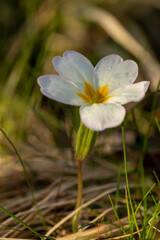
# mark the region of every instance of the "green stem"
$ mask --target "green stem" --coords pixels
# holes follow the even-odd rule
[[[78,163],[77,167],[78,173],[77,172],[78,176],[78,189],[77,196],[76,209],[80,207],[82,202],[83,185],[82,176],[82,161],[78,159],[77,160],[77,165]],[[75,216],[73,218],[72,224],[72,228],[73,232],[76,232],[78,227],[79,221],[79,217],[80,209]]]
[[[82,163],[85,158],[90,154],[94,146],[98,133],[93,131],[94,130],[89,129],[81,122],[77,135],[76,142],[75,150],[77,162],[78,172],[78,191],[77,196],[76,209],[79,208],[80,208],[82,200],[83,189],[82,172]],[[74,217],[72,222],[72,226],[73,232],[76,232],[78,226],[79,220],[79,215],[80,209]]]
[[[80,207],[81,206],[82,198],[83,187],[82,174],[82,161],[78,159],[77,163],[78,161],[78,169],[77,167],[78,171],[78,190],[77,199],[76,208]]]

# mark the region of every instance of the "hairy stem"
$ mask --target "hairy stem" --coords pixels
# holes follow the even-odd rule
[[[82,202],[83,185],[82,176],[82,161],[79,159],[77,159],[77,166],[78,182],[78,187],[77,196],[76,209],[80,207]],[[78,211],[76,215],[73,218],[72,224],[72,228],[73,232],[76,232],[78,227],[79,221],[79,212],[81,211]]]
[[[81,206],[82,198],[83,185],[82,178],[82,161],[80,160],[77,161],[78,165],[77,167],[78,171],[78,190],[77,199],[76,208],[77,208]]]

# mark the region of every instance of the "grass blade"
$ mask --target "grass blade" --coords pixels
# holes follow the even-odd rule
[[[43,217],[41,214],[41,213],[36,200],[32,189],[30,181],[28,177],[27,171],[25,167],[24,163],[20,155],[12,141],[10,139],[3,130],[1,127],[0,130],[6,138],[14,150],[22,166],[25,179],[31,194],[33,202],[36,208],[37,212],[37,213],[40,217],[42,224],[43,225],[45,230],[47,230],[47,229],[44,218]]]
[[[32,232],[35,233],[33,234],[39,237],[43,240],[45,239],[37,232],[25,223],[14,215],[8,211],[3,207],[0,205],[0,209],[5,212],[5,213],[11,217],[24,226]]]
[[[129,222],[131,229],[132,232],[133,230],[133,223],[135,224],[139,237],[140,237],[139,228],[137,223],[136,216],[134,212],[134,209],[131,197],[130,191],[128,178],[127,167],[126,153],[125,138],[124,126],[122,124],[122,131],[123,145],[124,161],[125,172],[126,180],[126,184],[128,196],[129,202],[131,208],[132,216],[134,221],[134,223],[131,218],[129,218]]]
[[[159,131],[160,133],[160,124],[157,118],[155,118],[156,123]]]
[[[109,194],[108,197],[110,201],[114,211],[115,215],[117,219],[124,234],[126,235],[126,233],[125,229],[124,229],[119,217],[117,213],[112,200]],[[129,240],[128,237],[127,239]]]
[[[143,143],[141,156],[139,160],[139,170],[141,178],[142,190],[143,194],[144,202],[144,220],[145,226],[147,223],[147,199],[145,198],[144,197],[146,195],[146,191],[145,176],[143,163],[144,159],[144,156],[147,149],[149,134],[150,134],[151,126],[153,118],[154,110],[156,105],[158,94],[158,92],[160,84],[160,79],[157,86],[157,88],[154,94],[150,117],[149,124],[146,135],[145,135]]]

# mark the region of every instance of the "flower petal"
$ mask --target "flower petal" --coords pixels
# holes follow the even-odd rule
[[[124,107],[118,104],[108,103],[110,104],[106,103],[105,104],[101,104],[85,105],[80,107],[80,114],[81,120],[84,124],[87,127],[95,131],[101,131],[107,128],[110,128],[115,127],[121,124],[124,119],[125,115],[126,112]]]
[[[137,102],[141,100],[144,97],[147,90],[149,86],[150,82],[148,81],[142,81],[138,83],[136,83],[132,85],[117,89],[112,92],[110,92],[110,95],[114,96],[110,98],[109,99],[107,103],[112,103],[125,104],[129,102]]]
[[[131,60],[127,60],[123,62],[123,59],[117,55],[110,55],[108,56],[101,59],[101,60],[96,66],[94,70],[94,76],[97,87],[100,87],[104,85],[108,84],[109,91],[111,91],[117,88],[118,88],[129,85],[133,83],[137,77],[138,73],[138,68],[137,63]]]
[[[64,81],[61,77],[57,75],[52,74],[50,75],[45,75],[38,78],[38,84],[39,84],[41,88],[41,92],[46,96],[52,99],[66,104],[78,106],[82,105],[84,103],[80,97],[76,94],[78,91],[76,87],[72,84],[70,82]]]
[[[86,81],[93,85],[93,70],[94,68],[90,61],[85,57],[79,53],[74,51],[66,51],[65,53],[64,51],[63,57],[57,56],[53,58],[53,64],[56,70],[60,75],[63,78],[72,82],[78,87],[80,91],[83,91],[84,85],[84,81]]]

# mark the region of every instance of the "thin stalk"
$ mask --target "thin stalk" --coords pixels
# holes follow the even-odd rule
[[[76,209],[80,207],[82,202],[83,187],[82,174],[82,161],[78,159],[77,160],[77,167],[78,183],[77,199],[76,204]],[[76,231],[78,227],[79,221],[79,216],[80,210],[73,218],[72,224],[72,228],[73,232],[77,232]]]
[[[28,177],[27,171],[25,167],[24,163],[18,151],[11,140],[9,138],[3,130],[1,127],[0,130],[6,138],[14,150],[22,166],[24,174],[25,179],[31,194],[33,202],[36,208],[37,212],[37,213],[39,216],[41,220],[43,226],[45,230],[47,229],[44,218],[43,217],[41,214],[41,213],[36,200],[34,195],[30,181]]]
[[[77,196],[76,209],[80,207],[81,206],[83,190],[82,171],[82,161],[90,154],[93,149],[98,133],[93,131],[94,130],[88,129],[81,121],[80,126],[77,135],[76,141],[75,152],[76,157],[77,161],[77,165],[78,173],[77,172],[78,178],[78,189]],[[75,232],[78,226],[79,220],[79,213],[81,209],[79,211],[74,217],[72,221],[72,228],[73,232]]]
[[[132,219],[131,215],[130,206],[128,194],[126,187],[125,185],[125,191],[126,205],[127,211],[129,222],[130,223],[131,223],[130,225],[129,223],[129,229],[130,227],[132,233],[133,229],[131,229],[132,224]]]
[[[77,166],[78,172],[78,193],[77,197],[76,208],[80,207],[82,202],[82,196],[83,188],[82,173],[82,161],[80,160],[76,161],[78,162],[78,168]]]

